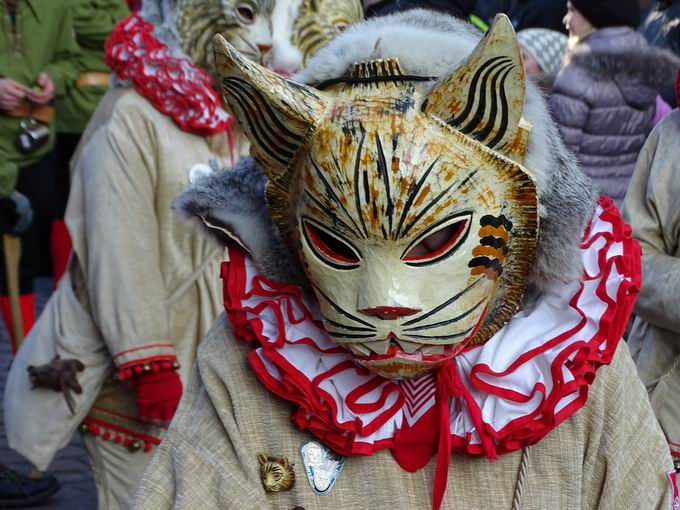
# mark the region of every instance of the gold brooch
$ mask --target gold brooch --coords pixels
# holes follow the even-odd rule
[[[258,454],[258,460],[260,463],[260,474],[263,485],[267,492],[274,492],[287,491],[293,488],[295,481],[295,476],[293,466],[286,457],[278,458],[262,454]]]

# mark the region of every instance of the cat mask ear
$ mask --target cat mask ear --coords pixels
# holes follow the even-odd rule
[[[219,34],[213,38],[215,53],[216,68],[222,79],[222,91],[225,99],[251,142],[251,154],[262,166],[270,180],[272,186],[276,186],[280,178],[284,174],[317,118],[321,117],[330,101],[323,93],[312,88],[286,79],[267,69],[245,58]]]
[[[469,57],[465,60],[447,77],[441,78],[429,93],[422,107],[423,111],[436,117],[468,136],[477,140],[492,149],[516,159],[523,154],[528,136],[520,126],[525,96],[525,83],[524,70],[514,28],[506,15],[498,14],[489,31]],[[519,151],[515,142],[525,142]]]

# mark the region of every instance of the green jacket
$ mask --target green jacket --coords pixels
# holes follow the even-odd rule
[[[68,0],[64,2],[69,6],[73,21],[77,42],[82,52],[78,62],[79,72],[110,72],[104,61],[104,44],[108,36],[117,23],[130,14],[125,0]],[[67,88],[65,97],[58,99],[55,104],[57,109],[57,131],[68,133],[82,133],[96,107],[109,87],[103,86],[89,86],[79,87],[74,81]]]
[[[64,96],[67,85],[77,79],[79,73],[75,62],[79,55],[79,50],[73,36],[72,17],[62,1],[54,0],[19,0],[14,24],[9,14],[5,0],[0,0],[0,76],[11,78],[32,87],[39,73],[44,71],[49,75],[55,86],[55,97]],[[54,142],[54,122],[50,127],[50,139],[47,145],[35,153],[28,155],[21,154],[16,147],[16,139],[20,130],[20,120],[0,113],[0,197],[7,196],[14,188],[18,169],[33,163],[52,149]]]

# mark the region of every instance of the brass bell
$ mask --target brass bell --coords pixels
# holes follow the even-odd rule
[[[133,439],[128,447],[129,451],[134,452],[139,451],[142,447],[142,443],[139,439]]]

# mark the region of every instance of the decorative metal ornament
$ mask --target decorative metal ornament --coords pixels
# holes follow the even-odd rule
[[[201,163],[197,163],[192,166],[189,171],[189,182],[192,184],[196,183],[198,180],[211,174],[215,172],[215,161],[211,160],[210,164]]]
[[[291,490],[295,484],[295,475],[292,463],[291,465],[286,457],[278,458],[259,453],[258,458],[260,465],[260,473],[262,484],[267,492],[278,492]]]
[[[534,257],[538,233],[538,201],[534,178],[522,165],[531,127],[521,118],[524,101],[524,72],[514,31],[508,17],[500,15],[473,53],[448,76],[440,79],[428,92],[421,82],[431,78],[406,75],[395,58],[357,63],[348,75],[326,83],[323,90],[289,81],[241,57],[222,37],[215,40],[217,70],[223,78],[223,95],[252,143],[251,153],[270,178],[266,190],[269,211],[291,251],[300,253],[309,281],[317,296],[326,329],[332,340],[351,351],[355,362],[386,378],[415,377],[446,362],[468,344],[486,342],[518,309]]]
[[[326,495],[330,492],[336,481],[344,465],[345,457],[337,454],[318,441],[311,440],[302,444],[300,452],[309,483],[314,493],[321,496]]]

